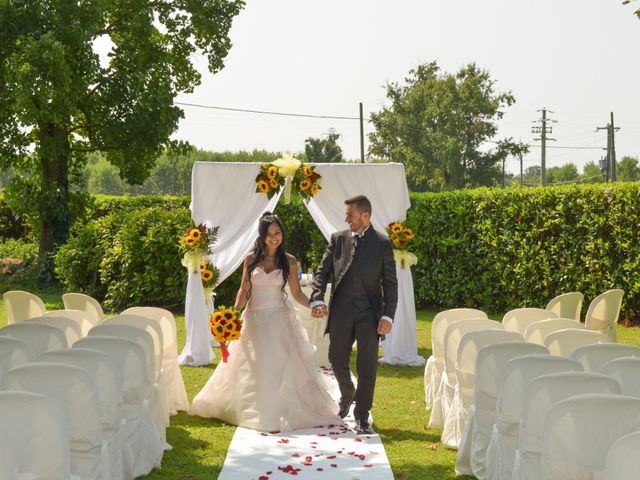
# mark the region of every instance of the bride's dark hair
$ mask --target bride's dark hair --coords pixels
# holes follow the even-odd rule
[[[277,224],[282,233],[282,241],[278,247],[275,256],[277,268],[281,269],[284,281],[282,287],[283,292],[286,285],[290,269],[288,260],[285,249],[285,231],[284,226],[278,216],[268,211],[265,211],[259,221],[258,234],[253,247],[253,257],[248,266],[248,276],[250,280],[252,272],[266,256],[266,235],[271,224]]]

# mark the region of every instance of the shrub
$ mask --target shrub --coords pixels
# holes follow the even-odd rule
[[[413,270],[417,304],[424,307],[448,308],[462,306],[477,306],[493,312],[524,306],[543,307],[548,300],[561,293],[574,290],[584,293],[586,306],[596,295],[610,288],[621,288],[625,291],[622,312],[631,322],[640,316],[640,183],[618,183],[605,185],[570,186],[538,188],[482,189],[434,194],[411,194],[413,206],[408,215],[417,228],[416,252],[421,260]]]
[[[56,254],[56,273],[66,290],[83,292],[102,300],[106,309],[117,310],[136,305],[154,305],[170,308],[183,302],[187,275],[179,264],[180,258],[177,241],[178,234],[190,221],[188,209],[165,209],[157,206],[130,211],[122,210],[75,227],[71,238]]]

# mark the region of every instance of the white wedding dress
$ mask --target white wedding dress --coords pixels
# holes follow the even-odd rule
[[[327,388],[313,363],[314,348],[310,343],[293,307],[282,292],[283,277],[280,269],[268,273],[258,267],[253,270],[251,277],[252,288],[249,302],[243,314],[244,321],[240,339],[229,343],[229,357],[227,363],[219,363],[206,385],[195,397],[189,414],[220,419],[228,423],[265,432],[288,431],[332,424],[339,424],[343,421],[337,416],[338,406],[328,393]]]

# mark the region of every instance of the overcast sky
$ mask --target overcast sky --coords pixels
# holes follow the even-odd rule
[[[544,107],[554,112],[547,115],[558,122],[553,125],[551,148],[547,152],[547,167],[573,162],[581,172],[586,162],[600,159],[606,142],[606,133],[595,128],[607,126],[612,111],[619,130],[615,136],[617,160],[628,154],[640,159],[640,20],[631,13],[639,5],[622,6],[622,0],[321,0],[248,0],[245,8],[234,21],[230,37],[233,44],[222,71],[214,75],[207,72],[204,58],[194,59],[203,73],[203,83],[191,95],[179,95],[177,102],[229,108],[312,115],[358,117],[358,103],[363,102],[365,118],[386,104],[385,83],[402,81],[416,65],[435,60],[444,72],[454,72],[471,61],[489,72],[499,91],[512,91],[517,103],[506,110],[497,139],[510,136],[532,144],[531,152],[524,158],[524,167],[540,164],[540,149],[530,129]],[[185,117],[175,138],[187,140],[199,148],[212,151],[265,149],[271,151],[303,151],[306,137],[319,137],[333,129],[341,135],[339,142],[347,159],[359,159],[359,124],[357,120],[312,119],[184,106]],[[508,159],[508,170],[519,171],[517,159]],[[365,123],[365,133],[372,127]]]

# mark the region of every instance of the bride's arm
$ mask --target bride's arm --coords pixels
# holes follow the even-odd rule
[[[307,308],[309,308],[309,298],[302,292],[298,278],[297,272],[298,268],[296,258],[292,255],[288,254],[289,268],[288,282],[290,291],[293,297],[298,303]]]
[[[248,275],[248,266],[253,255],[254,254],[250,254],[245,257],[243,266],[243,270],[241,284],[236,296],[235,304],[233,309],[240,310],[246,305],[248,299],[248,295],[250,290],[250,281]]]

